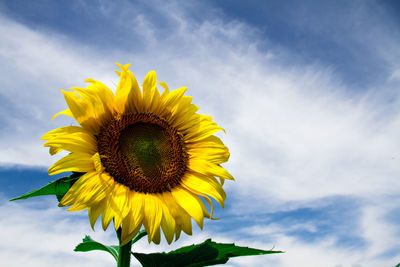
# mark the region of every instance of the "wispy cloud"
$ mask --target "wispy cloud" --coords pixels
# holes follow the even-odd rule
[[[92,230],[86,221],[79,219],[82,215],[76,214],[68,214],[72,216],[65,216],[66,212],[56,206],[55,201],[35,201],[27,203],[4,203],[6,200],[2,195],[1,200],[0,210],[4,216],[0,217],[0,226],[2,230],[0,258],[3,265],[12,267],[25,266],[110,266],[114,261],[112,257],[100,252],[94,252],[80,255],[73,251],[74,247],[81,241],[85,234],[91,234]],[[110,234],[99,230],[96,234],[96,238],[106,244],[112,242]],[[49,207],[49,204],[53,204],[53,208]]]
[[[143,79],[146,72],[154,68],[160,78],[172,87],[189,86],[188,94],[194,96],[194,102],[201,107],[200,112],[211,115],[228,133],[223,139],[231,150],[231,159],[227,166],[237,179],[235,183],[227,183],[229,216],[238,224],[242,214],[257,217],[275,213],[313,207],[326,208],[326,199],[332,197],[338,200],[349,197],[358,207],[353,222],[342,223],[358,229],[357,235],[365,242],[370,256],[364,258],[362,249],[339,246],[340,231],[322,235],[317,225],[310,220],[302,224],[293,218],[292,232],[282,229],[284,224],[279,217],[274,225],[264,221],[252,226],[253,232],[278,233],[269,241],[288,253],[275,261],[284,266],[308,266],[306,260],[315,259],[315,265],[327,263],[358,264],[374,267],[374,262],[394,264],[392,256],[382,255],[389,251],[381,247],[396,249],[395,241],[389,238],[398,234],[398,227],[385,216],[394,209],[387,200],[399,194],[400,153],[400,120],[399,67],[394,60],[400,52],[393,44],[400,40],[397,35],[392,35],[379,25],[372,30],[386,45],[379,46],[376,63],[383,68],[390,66],[379,83],[368,83],[364,90],[353,90],[352,85],[343,80],[333,65],[318,61],[299,61],[296,52],[259,37],[259,30],[235,19],[218,18],[220,10],[200,5],[200,10],[210,10],[205,19],[192,19],[190,15],[196,13],[192,5],[167,4],[169,12],[164,12],[164,6],[142,6],[134,11],[131,2],[124,2],[123,11],[103,2],[96,15],[123,29],[112,47],[108,42],[106,48],[89,42],[82,42],[72,33],[51,28],[41,29],[22,24],[2,14],[0,20],[0,78],[3,82],[0,91],[0,122],[3,127],[0,144],[0,163],[47,166],[53,162],[39,139],[48,130],[75,122],[68,118],[59,118],[50,122],[51,115],[65,108],[59,87],[84,86],[82,81],[89,77],[100,80],[114,89],[118,77],[111,72],[115,69],[111,62],[133,63],[132,68],[139,81]],[[363,34],[370,29],[361,28],[353,28],[357,35],[341,36],[361,45],[372,37]],[[316,242],[309,242],[293,234],[293,227],[323,236]],[[93,8],[82,3],[81,12],[93,12]],[[383,245],[379,239],[380,235],[386,236],[392,241]],[[357,12],[358,19],[367,19],[368,12]],[[377,203],[371,205],[370,199],[377,199]],[[238,240],[247,240],[237,235]],[[365,51],[371,51],[369,44]]]

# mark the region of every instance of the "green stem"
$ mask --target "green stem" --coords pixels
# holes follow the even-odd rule
[[[129,267],[130,265],[131,251],[132,243],[131,241],[126,244],[123,246],[121,246],[121,227],[117,230],[117,234],[119,241],[119,250],[118,263],[118,267]]]

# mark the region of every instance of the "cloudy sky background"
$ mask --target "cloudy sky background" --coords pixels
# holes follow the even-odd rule
[[[118,81],[114,62],[132,63],[131,69],[140,82],[149,70],[156,70],[159,81],[165,81],[171,89],[188,85],[187,95],[193,96],[202,114],[211,115],[228,133],[220,135],[231,151],[231,159],[225,166],[236,178],[235,182],[227,182],[225,188],[228,195],[226,209],[216,209],[216,215],[222,220],[207,222],[203,231],[196,230],[194,236],[183,236],[172,248],[200,242],[211,236],[214,240],[259,248],[285,250],[285,254],[229,260],[229,266],[392,266],[400,262],[400,89],[400,5],[394,1],[287,1],[280,3],[273,1],[173,1],[167,4],[163,1],[0,1],[0,3],[0,203],[0,262],[5,266],[109,266],[113,264],[112,256],[99,252],[80,254],[71,251],[86,233],[107,244],[116,243],[113,231],[91,230],[85,212],[70,213],[58,207],[55,197],[44,197],[32,200],[9,203],[8,199],[41,186],[58,177],[47,177],[47,169],[57,158],[50,157],[39,138],[48,130],[76,123],[67,117],[50,120],[53,114],[67,108],[59,88],[84,87],[84,80],[89,77],[102,81],[113,89]],[[159,251],[172,249],[164,242],[158,247],[143,240],[133,247],[137,251]]]

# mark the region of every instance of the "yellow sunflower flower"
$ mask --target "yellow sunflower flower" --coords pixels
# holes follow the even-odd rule
[[[155,71],[149,72],[144,79],[142,92],[133,74],[128,70],[129,64],[124,66],[117,64],[121,70],[116,73],[121,77],[115,94],[102,83],[91,79],[85,81],[91,84],[86,88],[70,88],[74,91],[62,91],[69,109],[56,114],[53,118],[61,114],[73,117],[81,125],[63,127],[50,131],[41,138],[48,141],[43,145],[49,148],[51,156],[63,150],[71,152],[51,166],[48,171],[50,175],[71,171],[85,173],[73,185],[60,202],[60,206],[71,206],[68,211],[77,211],[87,209],[92,228],[101,214],[102,228],[106,230],[112,219],[116,230],[121,227],[122,246],[130,241],[138,232],[143,225],[148,234],[148,240],[158,244],[160,240],[160,226],[168,243],[178,239],[182,230],[190,236],[192,232],[191,217],[202,230],[204,217],[211,218],[213,209],[211,196],[223,207],[226,195],[222,187],[224,179],[234,179],[220,164],[227,161],[229,157],[229,151],[220,139],[212,134],[222,129],[208,116],[197,114],[199,108],[191,103],[192,97],[184,96],[186,87],[170,91],[164,82],[158,83],[164,90],[161,95],[157,88],[157,79]],[[210,215],[200,197],[204,198],[211,208]]]

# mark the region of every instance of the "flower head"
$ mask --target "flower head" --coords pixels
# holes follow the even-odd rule
[[[85,81],[91,84],[86,88],[70,88],[74,91],[62,91],[69,109],[58,113],[54,117],[62,114],[74,117],[81,126],[69,126],[58,128],[47,133],[41,138],[47,140],[44,145],[50,148],[50,154],[55,154],[63,150],[70,151],[68,155],[58,161],[49,168],[50,175],[71,171],[85,173],[73,185],[60,202],[60,206],[72,206],[67,210],[74,211],[87,209],[92,228],[100,216],[104,231],[113,219],[115,229],[122,228],[122,244],[127,243],[135,236],[144,224],[150,242],[160,243],[161,229],[168,243],[178,239],[182,230],[187,234],[192,234],[191,217],[202,229],[204,217],[211,218],[213,210],[211,196],[223,207],[226,195],[222,187],[224,180],[233,178],[220,164],[227,161],[229,157],[229,151],[219,138],[212,134],[222,129],[208,116],[197,114],[198,107],[191,103],[192,98],[184,95],[186,88],[181,88],[171,91],[163,81],[158,83],[164,90],[162,94],[158,91],[156,73],[152,71],[147,74],[143,83],[143,92],[139,87],[135,77],[128,69],[129,65],[122,66],[117,64],[121,70],[116,73],[121,77],[115,94],[103,84],[91,79]],[[204,198],[211,208],[210,215],[200,197]]]

